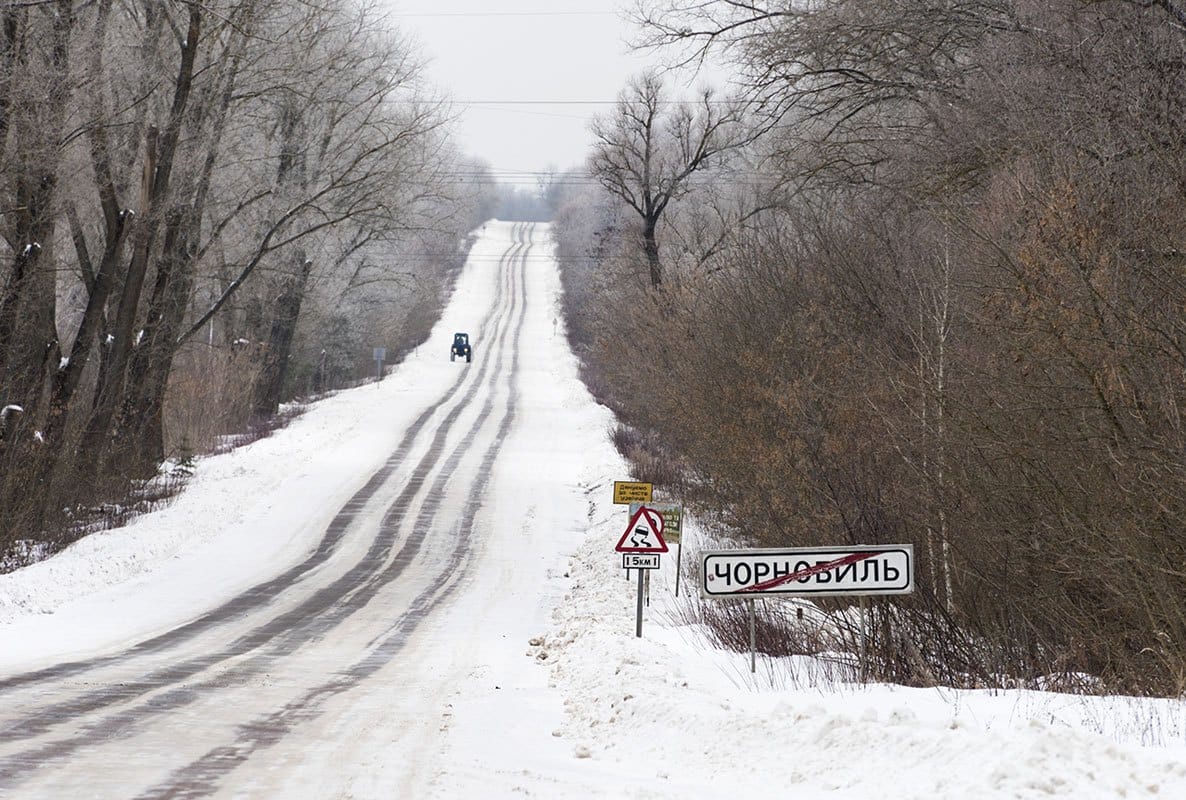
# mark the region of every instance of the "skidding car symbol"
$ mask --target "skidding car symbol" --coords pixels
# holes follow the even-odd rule
[[[632,534],[630,544],[633,547],[644,547],[649,548],[654,547],[648,538],[650,532],[649,528],[642,526],[636,526]]]

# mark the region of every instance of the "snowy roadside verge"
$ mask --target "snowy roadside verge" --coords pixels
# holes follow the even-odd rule
[[[626,474],[589,474],[590,533],[568,565],[573,586],[555,612],[553,628],[537,641],[536,657],[550,665],[550,682],[565,695],[566,720],[563,732],[577,755],[632,778],[657,796],[710,796],[727,783],[731,792],[766,791],[777,785],[804,797],[1071,797],[1186,797],[1186,703],[1180,700],[1081,697],[1033,691],[995,692],[834,684],[818,678],[813,685],[798,685],[790,661],[764,660],[756,677],[750,676],[748,655],[715,650],[697,627],[677,623],[671,558],[653,582],[641,640],[634,636],[636,587],[625,579],[612,547],[626,525],[626,510],[609,502],[611,481]],[[695,590],[686,553],[681,587]],[[695,526],[684,531],[694,547]]]
[[[459,279],[451,299],[426,342],[414,350],[381,381],[346,390],[307,406],[305,412],[274,435],[222,454],[197,459],[195,475],[169,506],[134,519],[126,526],[89,535],[46,560],[0,576],[0,640],[4,670],[13,673],[80,655],[114,651],[185,621],[298,562],[310,551],[338,509],[382,465],[415,415],[451,381],[456,373],[440,355],[442,338],[460,322],[455,316],[470,300],[492,290],[492,279]],[[465,271],[499,258],[507,243],[490,238],[474,246]]]

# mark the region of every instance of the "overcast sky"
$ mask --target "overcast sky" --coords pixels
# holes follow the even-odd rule
[[[661,60],[658,54],[631,52],[628,42],[636,33],[622,11],[630,6],[630,0],[388,0],[397,28],[414,36],[430,61],[430,79],[459,104],[460,119],[457,128],[462,149],[488,162],[499,175],[583,165],[591,142],[588,126],[591,116],[608,108],[630,76]]]

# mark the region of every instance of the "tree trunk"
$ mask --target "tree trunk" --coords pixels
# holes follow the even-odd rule
[[[47,374],[60,352],[56,334],[56,274],[53,268],[52,248],[57,217],[56,198],[64,126],[71,90],[69,72],[70,39],[75,19],[73,5],[69,0],[56,0],[48,9],[16,13],[7,8],[2,17],[2,52],[4,95],[0,102],[0,127],[5,145],[10,140],[17,144],[12,153],[4,153],[4,172],[11,177],[11,185],[0,189],[13,203],[0,217],[4,236],[15,255],[8,282],[0,294],[0,406],[19,405],[24,410],[0,441],[0,542],[37,531],[50,498],[45,490],[47,450],[27,434],[41,421]],[[16,43],[36,26],[30,15],[43,14],[49,33],[36,49]],[[40,72],[49,76],[37,95],[8,88],[15,79]]]
[[[12,403],[23,406],[26,412],[25,420],[37,419],[49,359],[56,344],[54,275],[52,269],[41,265],[51,261],[43,256],[52,239],[54,224],[52,218],[41,218],[23,229],[19,235],[26,243],[15,259],[12,280],[0,311],[0,378],[3,394],[0,398],[4,405]]]
[[[644,251],[648,266],[651,285],[652,289],[660,289],[662,281],[662,270],[659,255],[659,248],[656,236],[657,218],[649,218],[644,221],[642,234],[643,238]]]
[[[149,129],[142,185],[142,214],[144,221],[135,231],[133,252],[117,313],[105,383],[97,390],[93,415],[84,434],[83,447],[92,459],[102,458],[107,449],[117,411],[127,399],[128,385],[127,374],[133,348],[140,343],[135,328],[146,273],[171,187],[171,179],[182,123],[191,94],[201,27],[201,8],[195,6],[190,8],[188,30],[181,46],[181,56],[168,123],[159,136],[154,128]]]
[[[0,297],[0,378],[3,382],[3,400],[25,406],[25,419],[35,420],[42,396],[49,358],[56,345],[56,287],[50,252],[56,224],[56,192],[62,135],[70,91],[69,74],[70,38],[75,19],[72,3],[67,0],[56,0],[50,13],[50,31],[45,63],[29,64],[25,60],[37,57],[31,47],[12,53],[19,30],[17,19],[9,10],[3,17],[4,60],[19,71],[46,69],[52,77],[43,94],[35,98],[23,94],[10,104],[6,88],[1,125],[18,142],[36,143],[22,149],[5,167],[15,175],[13,190],[14,207],[6,216],[13,221],[11,228],[3,232],[14,252],[11,279]],[[14,79],[9,72],[4,83]]]
[[[122,210],[112,169],[110,140],[105,125],[97,124],[88,132],[89,150],[97,186],[104,227],[104,247],[97,269],[93,266],[86,248],[85,236],[73,205],[69,213],[78,259],[88,292],[87,305],[74,337],[69,355],[52,374],[48,411],[43,431],[47,448],[55,454],[53,470],[60,460],[72,400],[104,326],[107,302],[115,284],[116,274],[132,215]],[[94,32],[95,45],[91,59],[90,71],[96,76],[104,74],[104,45],[112,0],[103,0],[98,7]],[[90,106],[95,120],[108,119],[108,112],[103,91],[91,92]]]
[[[192,201],[175,200],[167,221],[153,291],[149,302],[142,345],[133,355],[129,368],[126,397],[119,422],[119,434],[131,465],[138,473],[151,474],[166,456],[164,417],[165,400],[175,355],[180,346],[180,334],[192,296],[202,222],[214,169],[219,154],[240,61],[237,53],[229,62],[215,108],[202,107],[201,99],[197,100],[198,117],[213,114],[213,125],[202,168],[194,184],[186,189],[192,191]]]
[[[163,245],[145,323],[143,342],[133,355],[128,372],[128,391],[119,422],[119,437],[123,442],[122,449],[129,454],[131,466],[139,472],[151,474],[165,456],[163,411],[169,376],[178,347],[177,341],[193,291],[193,263],[197,257],[195,241],[200,229],[200,209],[173,208],[166,228]]]
[[[11,76],[15,74],[18,40],[21,29],[20,17],[24,12],[15,8],[8,2],[0,6],[0,75]],[[0,81],[0,162],[5,161],[5,149],[8,144],[8,132],[11,120],[10,112],[13,96],[11,80]]]
[[[112,423],[122,395],[127,365],[135,341],[133,331],[156,227],[150,222],[155,213],[154,204],[157,196],[154,189],[159,133],[155,127],[150,127],[146,135],[145,157],[141,183],[140,214],[145,223],[137,228],[133,236],[132,253],[124,280],[114,324],[107,343],[101,379],[93,400],[92,413],[83,436],[82,449],[88,460],[98,465],[106,451]]]
[[[296,271],[283,281],[265,347],[263,364],[255,386],[253,406],[253,414],[259,417],[271,416],[277,412],[281,400],[291,348],[312,263],[304,258],[304,253],[300,251],[297,255],[298,265]]]

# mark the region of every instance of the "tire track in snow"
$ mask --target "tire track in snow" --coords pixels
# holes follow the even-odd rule
[[[278,642],[274,649],[283,654],[290,652],[294,621],[306,620],[300,627],[304,633],[313,627],[312,635],[325,634],[325,628],[306,618],[316,606],[329,607],[365,578],[359,567],[369,566],[372,573],[385,559],[379,556],[385,545],[388,551],[398,527],[389,512],[377,544],[351,573],[331,586],[319,591],[311,601],[239,639],[219,653],[179,664],[122,687],[117,695],[106,689],[91,692],[80,701],[69,701],[38,713],[33,719],[22,720],[0,735],[0,739],[24,739],[43,732],[55,724],[68,721],[105,706],[131,699],[170,684],[175,684],[225,659],[239,655],[266,642],[278,631],[288,634],[288,642]],[[247,678],[267,665],[256,659],[237,667],[218,681],[196,686],[183,686],[147,702],[144,708],[132,709],[87,726],[78,736],[56,742],[0,760],[0,779],[10,780],[22,772],[51,760],[59,760],[95,739],[130,735],[136,721],[144,721],[146,708],[155,714],[171,710],[198,699],[197,688],[216,688],[228,677]],[[477,378],[464,399],[440,426],[432,448],[393,507],[398,516],[402,515],[427,474],[434,466],[451,424],[482,384],[489,363],[485,361]],[[509,305],[513,312],[513,297]]]
[[[183,681],[220,662],[257,650],[262,651],[215,680],[174,688],[136,707],[85,726],[77,735],[0,759],[0,788],[52,761],[59,761],[84,746],[130,735],[150,718],[201,699],[201,691],[225,687],[228,678],[239,680],[257,673],[306,642],[322,636],[364,606],[413,559],[439,506],[426,500],[414,526],[421,531],[402,547],[391,567],[380,572],[409,507],[430,471],[436,466],[454,422],[483,385],[491,363],[485,359],[467,393],[440,424],[432,445],[385,516],[380,533],[367,555],[350,572],[297,607],[242,636],[218,653],[182,662],[121,687],[118,693],[105,688],[30,714],[0,732],[0,741],[26,739],[84,715]],[[0,689],[72,675],[139,655],[164,650],[270,601],[283,587],[280,581],[307,573],[330,556],[354,518],[406,456],[418,434],[434,413],[456,394],[468,374],[464,372],[442,398],[419,416],[389,460],[345,506],[329,527],[314,556],[276,578],[261,584],[195,621],[130,649],[124,654],[62,665],[0,683]],[[511,326],[502,324],[519,306],[511,267],[526,243],[520,227],[518,241],[500,261],[508,267],[500,278],[512,285],[509,292],[500,290],[498,302],[509,301],[485,314],[482,328],[494,317],[500,343],[504,341]],[[436,495],[470,444],[481,419],[455,447],[433,486]],[[494,375],[501,370],[501,345]],[[521,277],[517,293],[525,295]]]
[[[221,780],[257,752],[275,745],[298,726],[319,717],[327,701],[359,685],[393,660],[417,628],[443,600],[447,599],[461,582],[470,554],[474,523],[498,455],[515,419],[518,396],[519,348],[526,315],[526,294],[525,289],[526,257],[525,253],[520,268],[520,288],[525,298],[517,324],[510,371],[507,376],[508,394],[506,409],[495,436],[483,455],[478,476],[467,497],[460,524],[448,562],[439,572],[439,580],[420,593],[397,619],[371,652],[333,679],[315,687],[280,709],[240,725],[236,743],[209,750],[204,756],[174,773],[169,780],[137,796],[135,800],[174,800],[205,797],[217,791]],[[494,405],[492,393],[483,409],[485,413]]]
[[[65,663],[35,671],[0,679],[0,693],[39,682],[58,680],[112,664],[125,662],[130,657],[157,653],[215,628],[229,619],[251,612],[271,602],[282,592],[327,561],[337,549],[346,531],[357,515],[406,458],[419,433],[435,413],[451,399],[462,385],[468,373],[462,371],[440,399],[425,409],[409,428],[390,457],[352,497],[330,523],[318,545],[305,560],[273,578],[252,587],[218,607],[187,623],[136,645],[119,654]],[[485,325],[496,310],[492,306],[481,323]],[[16,738],[0,730],[0,742]],[[500,262],[512,257],[507,253]]]

